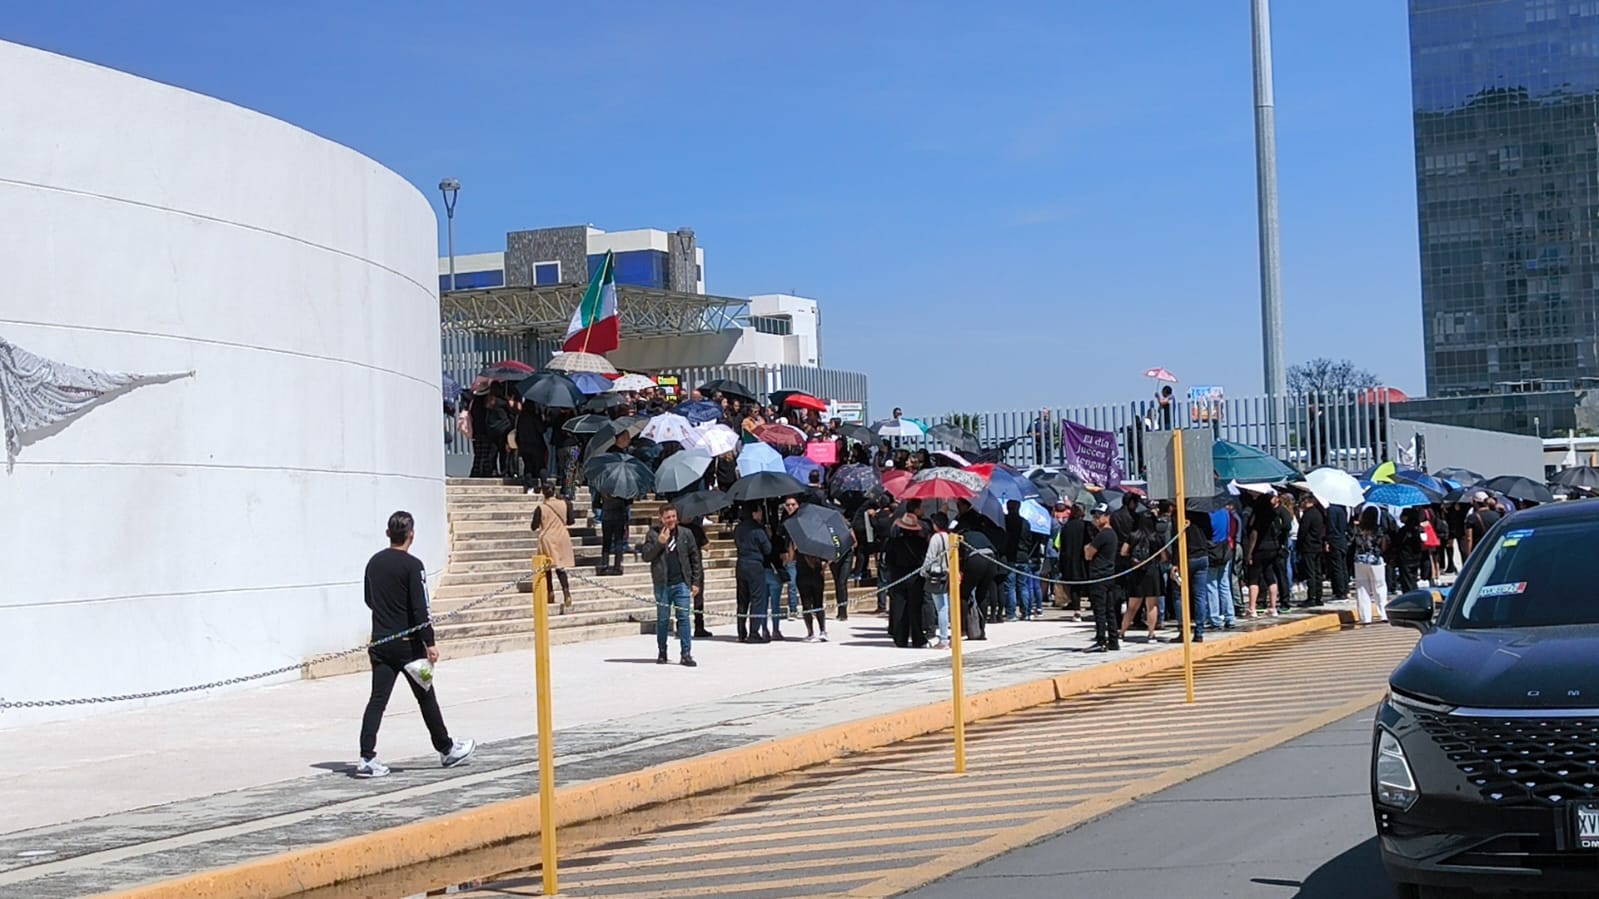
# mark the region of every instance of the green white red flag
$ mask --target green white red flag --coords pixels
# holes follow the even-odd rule
[[[563,346],[563,352],[582,352],[602,354],[618,349],[619,343],[619,313],[614,275],[614,260],[612,251],[607,251],[599,269],[591,280],[581,302],[573,314]]]

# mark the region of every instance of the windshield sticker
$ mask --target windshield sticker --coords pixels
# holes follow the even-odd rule
[[[1481,588],[1476,595],[1480,598],[1486,598],[1513,595],[1518,595],[1524,593],[1528,582],[1521,582],[1487,585]]]
[[[1532,536],[1534,532],[1532,529],[1520,529],[1507,532],[1501,540],[1500,544],[1501,548],[1508,548],[1516,546],[1523,539]]]

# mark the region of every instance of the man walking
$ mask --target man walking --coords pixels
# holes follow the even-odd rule
[[[692,632],[690,617],[693,598],[703,593],[703,572],[701,551],[692,531],[679,525],[677,510],[672,504],[665,504],[659,514],[659,523],[651,525],[640,551],[643,558],[650,566],[657,607],[656,631],[658,650],[657,664],[667,664],[669,621],[674,612],[681,646],[680,664],[686,667],[697,667],[692,655]]]
[[[396,679],[404,673],[406,665],[425,658],[430,665],[439,660],[426,597],[424,565],[408,552],[414,540],[414,517],[406,511],[396,511],[387,522],[388,548],[375,554],[367,564],[364,582],[365,602],[373,613],[372,641],[377,644],[367,649],[372,669],[371,693],[363,718],[360,739],[360,760],[355,770],[356,777],[371,778],[386,776],[391,770],[376,758],[377,734]],[[406,677],[444,768],[465,762],[475,751],[475,740],[455,741],[449,736],[430,677],[425,687],[416,677]],[[415,628],[406,638],[386,639]]]
[[[1119,649],[1119,623],[1111,606],[1111,584],[1109,580],[1115,572],[1120,541],[1111,524],[1111,514],[1107,505],[1100,503],[1095,506],[1092,513],[1094,525],[1098,529],[1084,549],[1088,578],[1095,582],[1088,585],[1088,592],[1095,625],[1095,641],[1089,652],[1105,652]]]

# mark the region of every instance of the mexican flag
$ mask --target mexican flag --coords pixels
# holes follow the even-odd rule
[[[617,349],[619,345],[619,314],[614,276],[613,252],[607,251],[599,269],[591,280],[580,304],[573,313],[563,347],[563,351],[603,354]]]

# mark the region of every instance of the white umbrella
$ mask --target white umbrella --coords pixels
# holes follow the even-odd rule
[[[1365,496],[1357,479],[1349,473],[1333,468],[1319,468],[1307,473],[1305,480],[1312,494],[1324,505],[1340,505],[1353,508],[1365,502]]]
[[[899,419],[888,419],[877,422],[871,428],[879,437],[913,437],[925,435],[926,429],[918,422],[912,419],[903,418]]]
[[[713,423],[707,427],[695,428],[693,438],[697,447],[714,456],[737,450],[742,442],[738,434],[725,424]]]
[[[697,441],[698,435],[685,417],[671,413],[665,413],[651,418],[639,435],[658,443],[673,441],[686,445]]]
[[[591,372],[599,374],[617,374],[617,369],[604,357],[597,354],[578,352],[565,352],[555,354],[546,365],[547,369],[571,373],[580,372]]]
[[[614,392],[637,392],[647,390],[657,386],[655,380],[643,375],[630,373],[625,375],[613,382],[610,390]]]

